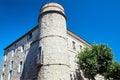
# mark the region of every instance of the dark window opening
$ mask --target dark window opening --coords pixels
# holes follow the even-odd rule
[[[32,33],[29,34],[29,39],[33,38],[32,37]]]
[[[82,45],[79,45],[81,51],[82,48]]]
[[[75,42],[73,40],[72,43],[73,49],[76,49],[75,44]]]
[[[24,50],[24,45],[22,45],[22,50]]]
[[[22,72],[23,64],[22,60],[21,62],[20,60],[18,72]]]
[[[9,73],[9,75],[8,80],[11,80],[12,74],[12,69]]]
[[[42,48],[40,46],[37,54],[37,63],[38,65],[42,65],[43,63],[43,55]]]
[[[73,80],[72,75],[71,73],[70,75],[70,79]]]
[[[13,68],[13,60],[11,63],[11,68]]]

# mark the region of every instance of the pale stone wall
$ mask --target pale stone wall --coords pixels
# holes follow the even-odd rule
[[[78,73],[76,69],[78,69],[76,62],[77,60],[76,56],[78,52],[82,50],[86,47],[90,47],[90,44],[89,44],[85,41],[68,30],[66,28],[66,19],[64,11],[64,8],[60,5],[56,3],[47,3],[49,4],[45,4],[41,9],[41,13],[39,17],[39,26],[36,27],[35,30],[30,31],[30,32],[13,44],[5,49],[5,53],[3,59],[2,67],[1,72],[1,77],[3,73],[4,75],[4,80],[8,80],[9,72],[12,71],[12,73],[11,80],[88,80],[86,79],[85,79],[81,71],[79,75],[82,75],[78,77],[76,73]],[[41,64],[39,64],[37,63],[38,53],[41,53],[42,51],[42,58],[43,60]],[[21,72],[18,71],[19,67],[19,63],[22,61],[23,63],[23,67]],[[13,62],[13,66],[11,69],[10,67],[12,60]],[[21,51],[22,47],[23,44],[24,45],[24,49],[25,50]],[[31,32],[32,34],[32,35],[31,39],[29,39]],[[75,45],[73,49],[73,40]],[[41,52],[39,51],[40,47],[42,48]],[[13,55],[14,49],[15,51],[14,57]],[[7,56],[6,60],[5,61],[5,56]],[[98,76],[96,79],[98,80]],[[5,67],[3,66],[6,65]],[[4,68],[4,72],[3,70]]]
[[[41,80],[70,80],[69,71],[68,57],[67,50],[67,43],[66,30],[67,32],[66,27],[66,20],[64,16],[63,17],[64,13],[64,11],[60,8],[62,8],[59,4],[55,3],[50,3],[46,4],[46,5],[42,7],[41,13],[39,21],[40,35],[40,47],[42,47],[43,55],[44,55],[43,66],[41,67],[39,75],[40,79]]]
[[[23,38],[14,44],[12,45],[7,49],[6,49],[3,57],[2,68],[1,73],[4,74],[4,80],[8,80],[8,78],[10,71],[12,71],[12,75],[11,80],[20,80],[20,79],[22,72],[20,72],[18,71],[19,67],[19,62],[20,64],[21,60],[24,68],[24,62],[26,61],[26,57],[27,57],[31,46],[30,45],[33,41],[37,39],[38,37],[39,32],[37,28],[36,30],[32,32],[32,38],[30,39],[28,39],[29,35],[27,35]],[[24,44],[24,49],[22,52],[22,47]],[[13,65],[12,63],[13,60]],[[4,72],[3,70],[4,67]],[[6,56],[6,60],[5,58]],[[2,79],[2,76],[1,77]]]
[[[80,40],[75,39],[75,37],[74,37],[69,34],[67,36],[67,47],[69,56],[70,70],[70,74],[72,79],[74,80],[78,78],[77,76],[78,76],[76,73],[77,70],[78,72],[77,68],[78,70],[78,66],[76,62],[77,61],[77,57],[76,57],[78,52],[82,51],[85,47],[89,47],[87,45],[86,46],[84,42],[83,44]],[[78,77],[82,79],[78,79],[80,80],[85,79],[84,76],[82,76]],[[75,48],[72,47],[74,47],[73,44],[73,40],[75,43]],[[81,75],[82,75],[82,74],[81,73]]]

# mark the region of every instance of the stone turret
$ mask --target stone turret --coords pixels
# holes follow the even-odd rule
[[[43,62],[41,67],[40,70],[39,74],[38,74],[40,79],[38,80],[70,80],[69,67],[69,63],[67,51],[67,47],[66,32],[67,32],[66,27],[66,18],[65,14],[64,9],[60,4],[56,3],[48,3],[43,6],[42,6],[40,15],[38,20],[39,20],[40,37],[40,41],[39,46],[41,47],[42,53]]]

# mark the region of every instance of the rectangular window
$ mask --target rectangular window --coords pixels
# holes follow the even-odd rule
[[[24,45],[22,45],[21,48],[21,52],[24,52]]]
[[[73,80],[72,74],[70,74],[70,79]]]
[[[11,61],[11,68],[13,68],[13,61]]]
[[[1,76],[1,80],[4,80],[4,72]]]
[[[32,37],[32,33],[29,34],[29,39],[33,38]]]
[[[43,63],[43,55],[42,48],[40,46],[37,54],[37,63],[38,65],[42,65]]]
[[[7,52],[9,52],[9,49],[7,49]]]
[[[81,51],[82,48],[82,45],[79,45]]]
[[[15,48],[12,52],[12,57],[14,57],[15,53]]]
[[[23,64],[23,62],[21,60],[19,64],[18,72],[22,72]]]
[[[3,73],[5,71],[6,65],[4,63],[3,68]]]
[[[4,61],[8,60],[7,59],[7,54],[5,54],[4,57]]]
[[[14,54],[16,54],[16,49],[14,49]]]
[[[9,73],[8,80],[11,80],[12,74],[12,69]]]
[[[75,73],[74,76],[74,80],[77,80],[76,77]]]
[[[10,69],[14,68],[13,67],[13,61],[11,61],[10,65]]]
[[[75,44],[75,42],[73,40],[72,43],[73,49],[76,49]]]

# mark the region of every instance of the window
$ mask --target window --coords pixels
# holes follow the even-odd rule
[[[32,37],[32,33],[30,33],[28,38],[31,39]]]
[[[15,48],[12,52],[12,57],[14,57],[15,53]]]
[[[39,51],[37,55],[37,59],[40,60],[41,52],[41,47],[39,47]]]
[[[13,67],[13,61],[11,61],[10,65],[10,69],[14,68]]]
[[[12,52],[12,57],[14,57],[14,49]]]
[[[37,64],[42,65],[43,63],[43,55],[42,48],[40,46],[37,54]]]
[[[23,62],[21,60],[19,64],[18,72],[22,72],[23,64]]]
[[[77,80],[75,74],[74,75],[74,80]]]
[[[79,45],[81,51],[82,48],[82,45]]]
[[[7,52],[9,52],[9,49],[7,49]]]
[[[13,61],[11,61],[11,68],[13,68]]]
[[[12,69],[9,73],[8,80],[11,80],[12,74]]]
[[[1,76],[1,80],[4,80],[4,72]]]
[[[16,49],[14,49],[14,55],[16,53]]]
[[[72,74],[70,74],[70,79],[73,80]]]
[[[22,53],[24,50],[24,45],[22,45],[21,50]]]
[[[6,65],[4,63],[3,68],[3,73],[5,71]]]
[[[75,42],[73,40],[72,43],[73,49],[76,49],[75,44]]]
[[[7,59],[7,54],[5,54],[4,57],[4,61],[8,60]]]

